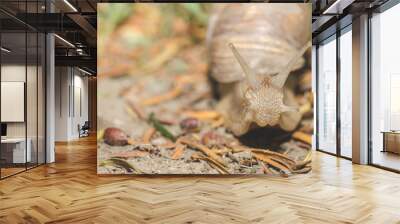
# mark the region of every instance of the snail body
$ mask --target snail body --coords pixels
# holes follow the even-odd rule
[[[249,130],[251,123],[261,127],[278,125],[286,131],[291,131],[296,127],[302,117],[296,109],[297,105],[290,90],[284,86],[290,72],[303,67],[304,63],[303,53],[309,48],[311,35],[311,8],[309,4],[285,4],[245,3],[243,4],[218,4],[210,20],[207,41],[209,49],[211,76],[222,86],[228,86],[222,93],[222,99],[217,108],[224,116],[226,126],[237,135],[245,134]]]

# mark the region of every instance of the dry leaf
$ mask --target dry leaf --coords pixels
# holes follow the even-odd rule
[[[297,140],[301,141],[310,145],[312,144],[312,136],[309,134],[303,132],[297,131],[293,133],[292,137]]]

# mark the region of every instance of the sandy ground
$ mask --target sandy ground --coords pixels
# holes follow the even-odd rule
[[[179,125],[180,121],[188,117],[181,111],[190,110],[213,110],[218,101],[211,97],[211,88],[205,73],[193,74],[188,69],[184,72],[178,71],[176,64],[182,59],[178,57],[166,65],[165,69],[160,72],[152,74],[139,74],[123,76],[116,78],[98,78],[98,129],[103,130],[110,127],[117,127],[124,131],[136,144],[121,146],[110,146],[102,140],[98,140],[98,174],[140,173],[149,174],[219,174],[218,170],[210,163],[204,160],[193,159],[193,155],[199,154],[198,150],[190,147],[186,147],[179,159],[170,159],[176,148],[166,147],[171,142],[156,131],[149,144],[141,142],[144,134],[152,126],[145,120],[138,117],[130,108],[128,102],[134,102],[147,117],[151,112],[155,113],[157,119],[170,121],[172,125],[165,125],[168,130],[176,136],[187,134]],[[199,131],[193,134],[200,139],[206,132],[213,132],[225,138],[237,140],[252,146],[263,146],[269,149],[286,154],[291,158],[297,161],[303,161],[310,147],[290,138],[290,134],[271,129],[254,131],[255,135],[249,135],[238,139],[222,126],[214,128],[212,122],[201,121]],[[226,170],[233,174],[251,174],[262,173],[263,166],[252,161],[250,152],[242,152],[238,153],[227,153],[221,156],[223,160],[227,165]],[[184,76],[189,76],[191,81],[182,86],[182,91],[177,97],[149,106],[142,106],[141,102],[152,97],[165,94],[173,89],[177,79]],[[140,156],[125,158],[128,163],[132,164],[137,170],[129,170],[119,167],[101,164],[102,162],[121,153],[139,151],[143,152]],[[204,49],[191,49],[203,57]],[[309,125],[312,119],[302,122]]]

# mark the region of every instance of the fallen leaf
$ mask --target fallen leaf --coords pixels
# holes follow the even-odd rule
[[[143,136],[143,143],[148,144],[146,143],[150,143],[151,139],[155,133],[156,131],[156,129],[152,127],[148,128],[150,129],[147,129]]]
[[[312,136],[309,134],[303,132],[297,131],[293,133],[292,137],[297,140],[304,142],[310,145],[312,144]]]

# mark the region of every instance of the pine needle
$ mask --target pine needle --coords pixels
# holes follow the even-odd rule
[[[169,130],[156,119],[154,113],[151,113],[148,120],[151,125],[163,136],[175,142],[176,138]]]
[[[139,169],[132,164],[123,159],[117,158],[111,158],[106,160],[105,160],[101,162],[100,166],[113,166],[125,169],[126,171],[130,172],[143,173]]]

